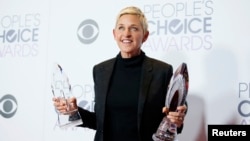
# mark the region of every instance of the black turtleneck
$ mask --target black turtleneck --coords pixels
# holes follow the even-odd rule
[[[111,81],[107,98],[106,110],[105,121],[105,129],[104,133],[105,137],[105,141],[138,141],[137,122],[138,99],[139,95],[139,85],[140,85],[142,62],[146,54],[142,51],[140,55],[132,58],[122,58],[120,53],[117,55],[116,62]]]

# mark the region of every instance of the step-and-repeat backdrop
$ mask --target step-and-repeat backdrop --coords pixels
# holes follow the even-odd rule
[[[0,141],[14,141],[18,140],[31,141],[50,141],[57,140],[66,141],[70,140],[79,141],[92,141],[95,131],[76,127],[64,129],[58,128],[57,115],[52,103],[52,97],[51,86],[53,67],[55,63],[59,63],[68,76],[72,87],[73,95],[77,97],[79,105],[93,111],[94,99],[92,72],[93,65],[116,55],[119,51],[112,34],[115,23],[117,13],[126,6],[134,5],[140,7],[148,18],[150,33],[149,38],[142,47],[148,56],[153,57],[172,64],[175,70],[183,62],[187,62],[190,78],[190,87],[187,99],[189,104],[189,110],[185,122],[183,133],[178,136],[180,141],[205,141],[207,137],[207,124],[250,124],[250,50],[249,46],[250,34],[250,0],[223,0],[219,1],[211,0],[108,0],[104,1],[94,0],[73,0],[69,1],[55,0],[0,0]]]

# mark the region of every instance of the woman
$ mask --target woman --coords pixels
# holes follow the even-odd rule
[[[170,112],[164,107],[167,90],[171,77],[173,73],[173,69],[171,65],[161,61],[148,57],[141,49],[142,44],[146,41],[149,35],[148,27],[146,18],[140,9],[132,6],[122,9],[118,15],[115,27],[113,30],[113,34],[120,51],[116,57],[109,59],[94,66],[93,73],[95,96],[95,104],[94,113],[77,106],[76,98],[71,99],[72,104],[77,108],[82,118],[83,124],[78,126],[90,128],[96,130],[94,141],[152,141],[152,136],[156,131],[163,117],[167,115],[168,118],[178,126],[178,133],[182,131],[184,117],[187,107],[185,106],[180,106],[177,108],[178,112]],[[61,112],[65,112],[65,105],[58,103],[56,99],[54,99],[54,106]]]

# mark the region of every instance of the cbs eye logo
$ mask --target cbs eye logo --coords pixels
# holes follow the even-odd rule
[[[97,38],[99,34],[99,27],[97,23],[94,20],[88,19],[86,20],[85,20],[81,23],[77,29],[77,35],[79,40],[84,44],[90,44],[94,42]]]
[[[4,96],[0,99],[0,115],[1,115],[6,118],[11,118],[16,113],[17,109],[17,101],[14,96],[13,96],[9,94],[8,94]]]

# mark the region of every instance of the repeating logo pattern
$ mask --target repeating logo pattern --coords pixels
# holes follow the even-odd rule
[[[16,99],[13,95],[7,94],[8,95],[4,95],[0,100],[0,115],[4,117],[5,118],[10,118],[14,116],[17,110],[18,106],[17,100]]]
[[[80,42],[84,44],[90,44],[94,42],[97,38],[99,34],[99,28],[98,24],[93,20],[91,19],[87,19],[85,20],[81,23],[77,29],[77,36]]]

